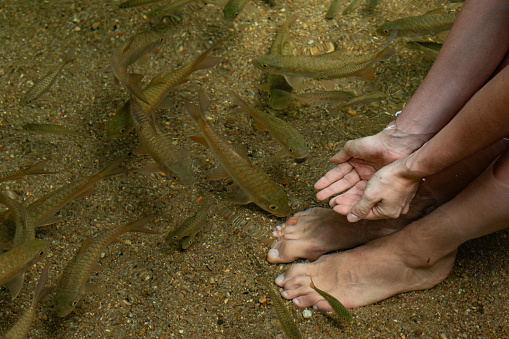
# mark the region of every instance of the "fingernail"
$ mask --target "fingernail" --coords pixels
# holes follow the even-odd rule
[[[277,225],[276,228],[277,231],[281,231],[282,227],[281,229],[281,225]]]
[[[272,233],[273,237],[276,237],[277,235],[277,231],[273,231]]]
[[[348,213],[347,220],[350,222],[357,222],[359,219],[359,217],[351,213],[349,215]]]
[[[300,303],[298,299],[296,298],[295,297],[292,301],[295,303],[293,304],[299,305]]]
[[[278,250],[273,248],[274,249],[269,250],[268,255],[269,257],[274,258],[278,258],[279,254]]]
[[[285,291],[284,291],[280,294],[285,298],[289,297],[288,296],[288,293]]]
[[[277,277],[275,281],[277,283],[275,284],[280,284],[282,283],[284,279],[284,275],[281,275]]]

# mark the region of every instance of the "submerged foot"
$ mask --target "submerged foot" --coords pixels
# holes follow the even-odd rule
[[[313,263],[299,264],[293,264],[288,271],[276,279],[276,284],[284,289],[281,296],[292,301],[300,308],[312,307],[324,311],[332,311],[328,303],[316,292],[310,286],[310,275],[317,287],[329,293],[338,299],[347,309],[375,303],[400,293],[417,290],[428,289],[443,281],[448,275],[454,263],[456,251],[436,260],[429,262],[412,253],[405,253],[399,250],[398,244],[402,240],[398,233],[378,239],[348,251],[322,256]]]

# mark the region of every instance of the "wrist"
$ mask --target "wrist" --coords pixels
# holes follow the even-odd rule
[[[388,142],[389,146],[400,150],[406,154],[404,155],[409,155],[418,149],[430,139],[435,134],[424,134],[408,133],[401,130],[397,124],[396,120],[394,120],[388,124],[388,125],[381,133]]]

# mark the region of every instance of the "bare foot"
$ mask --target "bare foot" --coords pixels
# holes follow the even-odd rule
[[[300,258],[314,260],[326,253],[342,249],[352,248],[377,238],[390,234],[403,228],[413,220],[425,214],[434,205],[435,201],[423,187],[414,200],[409,213],[397,219],[368,221],[362,220],[354,224],[347,221],[346,217],[337,213],[331,209],[321,208],[314,208],[300,212],[291,217],[283,224],[277,227],[273,234],[277,240],[276,244],[268,253],[267,260],[271,263],[290,263]]]
[[[276,279],[276,284],[284,289],[282,296],[287,299],[293,300],[294,304],[301,308],[312,307],[324,311],[332,311],[330,305],[316,292],[310,286],[310,276],[312,276],[314,284],[319,288],[326,291],[337,298],[347,309],[375,303],[400,293],[417,290],[428,289],[443,281],[448,275],[454,263],[456,251],[436,260],[422,260],[422,256],[400,250],[399,244],[405,239],[400,236],[403,231],[378,239],[348,251],[322,256],[313,263],[299,264],[293,264],[288,271]]]

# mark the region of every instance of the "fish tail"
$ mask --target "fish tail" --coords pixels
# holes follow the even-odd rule
[[[388,59],[394,54],[394,50],[392,48],[386,47],[379,52],[375,55],[375,60],[378,61],[386,60]]]
[[[249,112],[251,108],[239,95],[232,91],[229,91],[229,93],[233,99],[234,102],[244,111]]]
[[[283,90],[277,89],[272,89],[271,92],[271,101],[275,104],[282,104],[288,102],[289,99],[291,99],[292,95],[291,93]]]
[[[211,51],[217,47],[217,46],[221,41],[215,43],[198,57],[193,64],[193,71],[210,68],[220,62],[223,59],[220,57],[216,57],[208,56],[208,55]]]
[[[143,226],[154,220],[156,216],[155,214],[142,218],[125,225],[124,230],[126,232],[137,232],[153,234],[160,234],[160,232],[146,228]]]
[[[135,73],[127,73],[127,75],[125,85],[130,92],[139,99],[147,104],[151,104],[150,103],[143,93],[143,91],[139,85],[143,77],[143,75]]]
[[[203,117],[200,111],[200,109],[198,105],[193,104],[189,102],[185,102],[185,107],[190,116],[197,122],[204,118]]]
[[[65,56],[63,60],[63,63],[64,65],[75,60],[76,60],[75,48],[76,47],[72,46]]]

